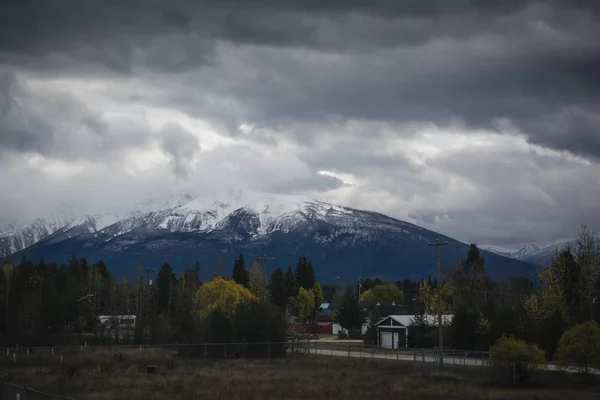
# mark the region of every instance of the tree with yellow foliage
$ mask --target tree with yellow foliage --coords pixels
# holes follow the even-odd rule
[[[267,284],[267,278],[266,273],[264,273],[258,263],[254,262],[249,272],[249,288],[252,294],[258,298],[262,299],[266,298]]]
[[[393,282],[389,281],[384,284],[376,286],[363,292],[361,296],[361,300],[381,300],[394,301],[398,307],[403,304],[404,296],[402,292]]]
[[[300,321],[305,321],[314,314],[314,310],[315,298],[313,290],[307,290],[300,286],[298,296],[290,298],[290,304],[294,309]]]
[[[423,304],[424,304],[428,312],[432,314],[437,314],[438,310],[438,288],[435,288],[430,285],[425,280],[420,284],[417,296],[417,300]],[[443,284],[441,290],[441,311],[443,314],[449,312],[450,308],[450,302],[453,292],[452,286],[447,284]]]
[[[223,311],[227,315],[231,316],[241,304],[258,300],[248,289],[232,280],[226,280],[220,277],[215,277],[209,282],[201,286],[196,293],[194,301],[195,311],[204,316],[216,309]]]

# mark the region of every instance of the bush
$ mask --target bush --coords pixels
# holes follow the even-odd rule
[[[545,365],[546,359],[544,351],[534,344],[529,344],[522,340],[504,336],[493,347],[490,356],[494,366],[504,374],[515,384],[522,383],[529,379],[533,373]]]
[[[589,321],[575,326],[563,334],[558,343],[557,358],[566,366],[574,366],[579,373],[587,375],[589,372],[589,368],[600,368],[600,328],[597,323]]]

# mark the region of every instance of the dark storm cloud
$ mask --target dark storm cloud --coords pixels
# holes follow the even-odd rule
[[[97,0],[15,0],[2,3],[0,11],[0,64],[55,73],[62,69],[81,74],[107,73],[132,75],[142,70],[163,73],[164,105],[177,107],[193,114],[214,118],[234,133],[239,122],[246,120],[263,127],[281,128],[293,123],[327,122],[330,118],[368,120],[434,122],[443,126],[458,118],[471,127],[493,128],[503,118],[528,135],[531,142],[592,157],[600,157],[600,128],[596,115],[600,97],[600,79],[597,70],[600,60],[599,2],[591,0],[557,0],[491,1],[485,0],[325,1],[309,0],[287,1],[261,0],[217,1]],[[3,143],[18,150],[49,151],[48,140],[56,135],[46,119],[26,114],[19,117],[14,104],[14,85],[3,84],[0,100],[4,128],[9,114],[10,125]],[[246,45],[266,45],[252,48],[260,57],[221,76],[209,75],[199,82],[193,73],[212,67],[217,72],[231,66],[216,63],[219,55],[215,47],[218,40],[235,43],[241,53]],[[75,119],[90,132],[106,136],[100,116],[78,111]],[[232,111],[213,99],[222,97],[244,106]],[[301,130],[297,138],[311,137],[311,144],[318,143],[318,134]],[[244,76],[243,71],[258,68],[257,76]],[[175,82],[187,71],[192,75]],[[27,118],[28,123],[15,122],[18,118]],[[287,50],[301,52],[291,56]]]

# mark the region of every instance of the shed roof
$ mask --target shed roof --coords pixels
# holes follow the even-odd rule
[[[390,315],[383,318],[378,322],[377,321],[376,326],[381,324],[385,321],[392,319],[403,326],[407,327],[413,325],[413,320],[416,315]],[[426,322],[430,325],[437,326],[437,315],[424,314],[423,316]],[[451,323],[453,319],[453,314],[442,315],[442,324],[447,325]]]

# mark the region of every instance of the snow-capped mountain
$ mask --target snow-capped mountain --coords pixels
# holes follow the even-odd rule
[[[522,261],[539,266],[546,266],[550,264],[558,252],[562,251],[569,246],[574,250],[578,244],[576,239],[571,240],[561,241],[549,246],[541,247],[531,244],[526,246],[518,251],[511,251],[496,247],[490,246],[482,247],[487,250],[496,254]],[[596,235],[596,240],[600,243],[600,235]]]
[[[512,257],[519,260],[523,260],[535,253],[539,251],[540,249],[539,247],[533,244],[529,244],[518,251],[512,254]]]
[[[530,244],[517,251],[514,251],[500,247],[496,246],[482,246],[482,248],[486,250],[502,256],[511,258],[519,260],[523,260],[532,254],[533,254],[540,250],[540,248],[534,244]]]
[[[44,218],[38,218],[26,225],[16,226],[11,224],[0,228],[0,258],[2,258],[26,248],[51,235],[73,222],[76,217],[71,213],[56,213],[55,215]]]
[[[176,269],[180,270],[200,260],[207,276],[215,265],[225,265],[223,274],[227,274],[235,257],[242,252],[250,261],[266,254],[276,259],[270,265],[286,268],[302,255],[312,258],[321,279],[332,279],[337,276],[354,277],[361,273],[393,278],[423,278],[435,271],[435,254],[427,244],[436,240],[451,242],[442,250],[442,262],[449,265],[459,262],[466,255],[467,245],[415,225],[373,212],[357,210],[303,197],[282,195],[267,196],[237,191],[222,195],[204,196],[200,198],[178,197],[154,209],[138,209],[125,215],[105,214],[77,218],[54,230],[40,240],[14,255],[18,257],[24,255],[31,259],[62,260],[72,252],[91,261],[102,259],[111,269],[122,271],[127,277],[135,274],[139,265],[159,267],[163,262],[168,262]],[[492,275],[504,276],[529,274],[533,269],[532,265],[487,252],[488,269]]]

